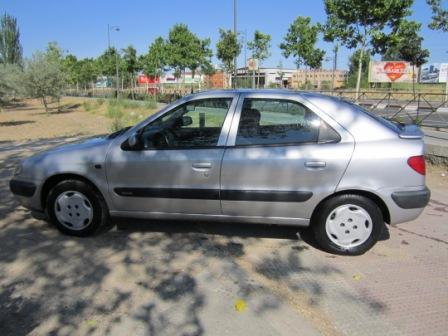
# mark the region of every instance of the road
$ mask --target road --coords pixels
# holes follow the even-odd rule
[[[428,183],[432,190],[431,202],[421,217],[413,222],[387,228],[381,240],[371,251],[360,257],[347,257],[331,255],[318,250],[307,234],[292,227],[217,223],[116,221],[96,236],[83,239],[63,236],[45,222],[36,220],[13,200],[7,187],[15,161],[30,153],[70,139],[60,138],[30,142],[0,142],[0,335],[86,335],[289,335],[445,335],[448,328],[448,183],[443,170],[436,169],[430,173]]]

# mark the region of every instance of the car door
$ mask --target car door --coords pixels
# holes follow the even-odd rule
[[[300,98],[297,94],[283,95],[260,93],[241,94],[233,120],[223,160],[221,174],[221,197],[223,214],[234,216],[309,219],[318,202],[334,191],[346,168],[354,148],[353,138],[338,124],[321,111],[316,111],[314,107]]]
[[[116,211],[163,213],[220,214],[219,186],[220,170],[224,147],[238,95],[229,93],[218,96],[194,98],[178,105],[137,130],[138,146],[131,147],[127,139],[115,142],[107,158],[107,174],[110,198]]]

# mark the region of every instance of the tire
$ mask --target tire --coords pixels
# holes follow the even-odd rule
[[[102,196],[91,185],[79,180],[65,180],[55,185],[49,192],[46,202],[46,207],[50,221],[63,233],[68,235],[84,237],[92,234],[101,226],[107,223],[108,217],[108,211],[107,206]]]
[[[326,251],[332,253],[346,255],[361,255],[373,247],[378,240],[384,227],[384,221],[381,210],[375,202],[364,196],[352,194],[346,194],[333,197],[323,202],[316,210],[312,219],[312,226],[315,238],[320,247]]]

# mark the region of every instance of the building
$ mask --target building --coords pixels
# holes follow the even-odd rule
[[[224,88],[228,87],[228,75],[223,71],[217,70],[219,71],[217,71],[211,75],[209,75],[205,76],[205,85],[209,88]]]
[[[262,88],[275,87],[287,87],[290,80],[293,74],[296,70],[295,69],[275,68],[259,68],[259,70],[255,72],[255,82],[258,83],[258,87]],[[251,86],[253,78],[253,72],[246,67],[242,68],[237,68],[237,80],[238,86]]]
[[[319,69],[317,70],[295,70],[291,77],[290,81],[288,82],[288,86],[293,89],[310,88],[325,90],[331,89],[331,83],[333,76],[333,70],[328,70]],[[344,86],[347,78],[347,71],[335,70],[334,75],[334,88],[340,88]],[[307,82],[310,86],[306,86]]]

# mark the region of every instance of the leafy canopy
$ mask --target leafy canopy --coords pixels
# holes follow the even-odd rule
[[[229,73],[235,71],[234,66],[233,59],[239,55],[241,51],[241,45],[238,40],[236,34],[230,30],[219,29],[220,39],[217,44],[217,57],[222,63],[225,70]]]
[[[311,24],[311,19],[308,17],[298,16],[289,27],[288,32],[280,46],[283,55],[287,58],[291,56],[295,59],[295,63],[298,68],[303,65],[314,69],[316,68],[320,68],[322,63],[325,52],[319,48],[315,48],[320,30],[320,26]]]
[[[24,80],[28,94],[32,97],[41,98],[48,114],[47,98],[59,99],[66,82],[66,77],[63,70],[62,57],[62,52],[56,43],[49,43],[46,52],[35,52],[30,59],[26,61],[25,65]]]
[[[436,30],[440,30],[444,32],[448,32],[448,11],[447,9],[443,9],[441,4],[441,0],[427,0],[428,5],[430,5],[432,12],[432,20],[430,24],[427,26],[431,29]]]
[[[254,34],[254,36],[253,40],[247,43],[248,49],[252,51],[252,57],[259,60],[261,62],[266,59],[270,56],[269,48],[271,47],[270,43],[271,39],[271,36],[263,33],[258,30],[256,30]]]
[[[392,40],[384,55],[383,59],[388,60],[401,60],[409,62],[418,67],[427,62],[427,58],[429,57],[429,50],[422,48],[422,44],[423,38],[418,34],[421,26],[419,22],[403,20],[394,32],[392,36]]]
[[[143,71],[146,75],[155,76],[159,76],[163,73],[164,69],[168,62],[167,59],[167,49],[165,41],[162,37],[158,37],[149,47],[148,53],[142,56],[140,61],[143,69]]]
[[[22,65],[22,47],[20,43],[20,34],[16,18],[13,17],[5,13],[0,20],[0,63],[5,64],[13,64]]]
[[[376,52],[380,48],[387,42],[387,34],[383,33],[385,28],[393,29],[394,27],[398,26],[402,19],[410,14],[410,8],[414,0],[325,0],[325,8],[327,15],[327,21],[323,28],[324,32],[324,36],[327,41],[339,40],[342,44],[351,49],[360,46],[364,48],[369,45],[373,46],[372,52]]]

